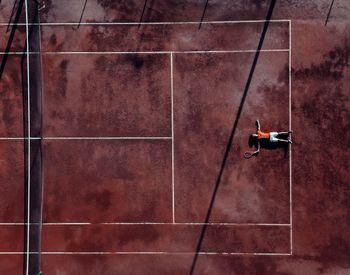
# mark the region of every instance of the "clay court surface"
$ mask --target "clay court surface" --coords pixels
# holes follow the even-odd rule
[[[350,103],[349,98],[350,6],[347,1],[220,1],[216,0],[146,1],[104,1],[100,0],[46,1],[43,10],[32,0],[1,0],[0,9],[0,274],[31,275],[41,270],[44,275],[93,274],[142,274],[325,275],[350,275],[350,190],[349,185]],[[242,155],[249,149],[248,138],[255,130],[256,118],[265,131],[293,131],[291,146],[262,149],[259,156],[246,160]]]

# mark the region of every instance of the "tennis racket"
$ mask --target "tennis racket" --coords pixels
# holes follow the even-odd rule
[[[250,158],[258,153],[258,151],[250,152],[248,151],[244,153],[244,158],[246,159],[250,159]]]

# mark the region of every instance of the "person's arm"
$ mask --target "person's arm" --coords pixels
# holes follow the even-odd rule
[[[260,151],[260,143],[258,140],[257,145],[257,151],[256,149],[255,154],[258,154]]]
[[[256,123],[257,131],[260,131],[260,123],[258,119],[257,118]]]

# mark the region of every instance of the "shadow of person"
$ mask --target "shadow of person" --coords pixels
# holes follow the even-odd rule
[[[283,150],[284,154],[284,158],[286,158],[288,154],[288,151],[289,143],[281,142],[271,142],[267,139],[263,139],[259,141],[255,138],[250,135],[248,140],[248,144],[250,148],[255,147],[257,150],[258,146],[258,141],[260,144],[260,151],[261,149],[272,150],[276,150],[280,149]],[[276,137],[278,138],[286,140],[288,139],[288,134],[280,134]]]

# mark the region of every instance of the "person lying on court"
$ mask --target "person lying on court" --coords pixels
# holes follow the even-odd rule
[[[251,144],[255,143],[256,147],[256,151],[250,152],[246,152],[244,153],[244,157],[248,159],[254,155],[256,156],[260,152],[261,142],[273,144],[278,142],[288,144],[292,144],[292,142],[290,138],[289,139],[289,134],[293,132],[292,131],[282,132],[265,132],[261,131],[259,120],[256,120],[256,127],[257,129],[255,134],[250,135],[249,142]],[[285,136],[286,136],[287,134],[288,138],[286,139],[280,137]]]

